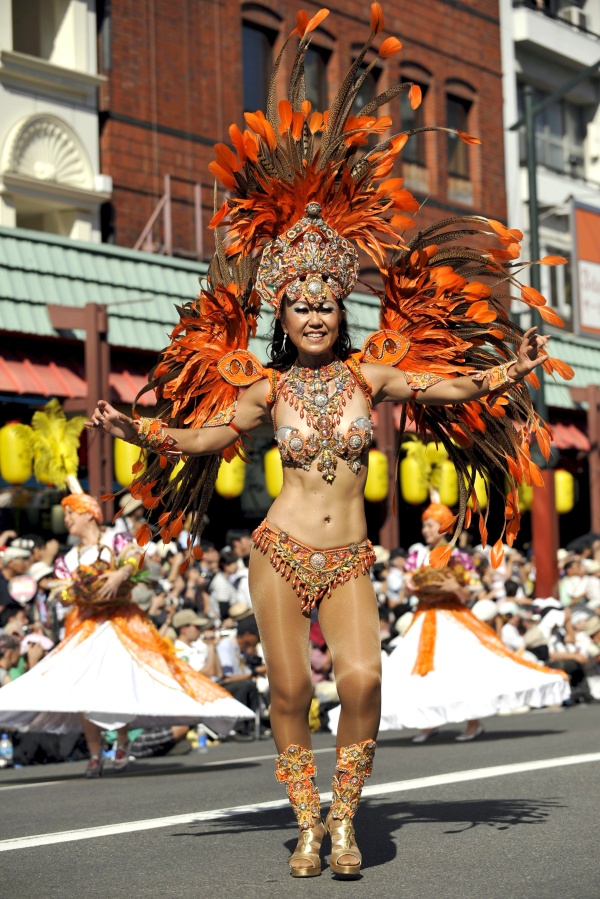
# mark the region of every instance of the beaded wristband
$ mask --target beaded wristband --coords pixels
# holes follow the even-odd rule
[[[508,374],[508,370],[515,362],[515,360],[510,360],[499,365],[477,373],[471,377],[476,381],[482,381],[487,378],[490,392],[500,389],[506,385],[514,383],[522,378],[513,378]]]
[[[141,448],[164,455],[173,454],[177,451],[172,450],[176,445],[176,440],[172,437],[165,434],[166,423],[161,420],[152,418],[141,418],[135,422],[138,431],[137,438],[135,442]]]

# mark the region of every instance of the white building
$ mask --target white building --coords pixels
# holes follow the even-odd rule
[[[527,253],[528,214],[528,176],[525,157],[524,129],[508,130],[523,116],[523,85],[530,84],[534,91],[534,104],[563,87],[566,82],[600,61],[600,0],[500,0],[502,43],[507,197],[509,226],[521,229],[526,234],[525,249]],[[537,176],[541,255],[561,255],[570,259],[569,265],[555,268],[541,267],[542,291],[564,319],[568,331],[573,325],[572,280],[575,272],[570,218],[573,199],[600,211],[600,69],[596,69],[564,96],[546,107],[536,118]]]
[[[99,172],[99,143],[98,90],[104,78],[97,73],[95,0],[0,0],[0,226],[40,230],[80,240],[100,242],[100,205],[110,199],[113,182]]]

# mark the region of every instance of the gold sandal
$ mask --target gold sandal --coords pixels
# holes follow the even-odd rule
[[[296,848],[289,860],[290,874],[295,877],[309,877],[321,875],[320,849],[326,831],[320,817],[320,799],[318,790],[314,782],[316,767],[313,752],[298,745],[291,745],[276,758],[276,776],[279,781],[286,783],[287,792],[301,831]],[[293,864],[303,859],[309,864]]]
[[[326,833],[325,825],[320,820],[314,826],[301,832],[298,841],[296,848],[289,860],[290,874],[295,877],[309,877],[321,875],[321,860],[320,853],[322,842]],[[310,864],[293,864],[299,860],[308,861]]]
[[[333,792],[332,805],[325,823],[332,840],[332,848],[330,860],[330,868],[336,875],[349,879],[359,878],[362,862],[362,856],[356,842],[353,821],[354,816],[358,808],[365,778],[370,776],[376,745],[375,741],[369,740],[361,743],[341,748],[333,780]]]
[[[346,818],[339,820],[335,819],[329,814],[326,820],[325,826],[331,838],[332,846],[330,860],[330,868],[334,873],[343,877],[354,879],[359,877],[362,863],[362,856],[356,842],[352,819]],[[352,863],[348,863],[349,858],[356,859]],[[344,860],[342,864],[340,858]]]

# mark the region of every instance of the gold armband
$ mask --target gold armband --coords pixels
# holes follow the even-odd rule
[[[135,422],[138,431],[136,445],[143,449],[158,453],[162,455],[174,455],[179,453],[172,448],[176,447],[176,440],[172,437],[165,434],[166,423],[160,419],[148,418],[141,418]]]

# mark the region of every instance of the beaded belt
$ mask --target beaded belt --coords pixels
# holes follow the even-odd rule
[[[252,535],[254,545],[265,554],[270,551],[270,561],[275,570],[292,583],[293,588],[301,600],[301,612],[309,617],[311,611],[320,600],[331,593],[333,588],[349,581],[352,576],[357,577],[368,572],[369,567],[376,561],[373,546],[369,540],[338,548],[315,550],[273,526],[265,520],[255,530]]]

